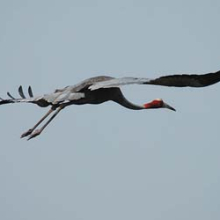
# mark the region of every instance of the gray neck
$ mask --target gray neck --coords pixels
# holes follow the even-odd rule
[[[143,105],[137,105],[133,103],[132,103],[129,101],[121,94],[121,96],[118,96],[116,100],[112,100],[123,106],[126,108],[134,110],[140,110],[145,109]]]

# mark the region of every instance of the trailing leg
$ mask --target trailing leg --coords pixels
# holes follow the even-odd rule
[[[25,137],[29,135],[43,122],[54,110],[55,109],[51,108],[37,123],[30,129],[22,134],[21,137],[21,138]]]
[[[58,114],[64,107],[63,106],[59,106],[56,110],[55,112],[47,122],[39,129],[33,131],[30,135],[28,139],[29,140],[41,134],[42,132],[49,124]]]

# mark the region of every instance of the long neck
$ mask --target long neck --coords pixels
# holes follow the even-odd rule
[[[112,101],[114,101],[123,106],[126,108],[134,110],[140,110],[145,109],[144,105],[137,105],[133,103],[132,103],[126,99],[123,95],[122,93],[121,95],[117,96],[117,98]]]

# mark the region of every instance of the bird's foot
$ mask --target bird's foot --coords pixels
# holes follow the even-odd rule
[[[29,140],[39,135],[40,135],[42,130],[38,129],[36,130],[32,133],[30,135],[28,139],[26,140]]]
[[[29,129],[28,131],[24,132],[21,136],[21,138],[23,138],[29,135],[33,132],[33,129]]]

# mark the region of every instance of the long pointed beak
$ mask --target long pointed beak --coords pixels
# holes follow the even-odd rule
[[[169,109],[173,111],[176,111],[173,107],[164,102],[163,105],[163,107]]]

